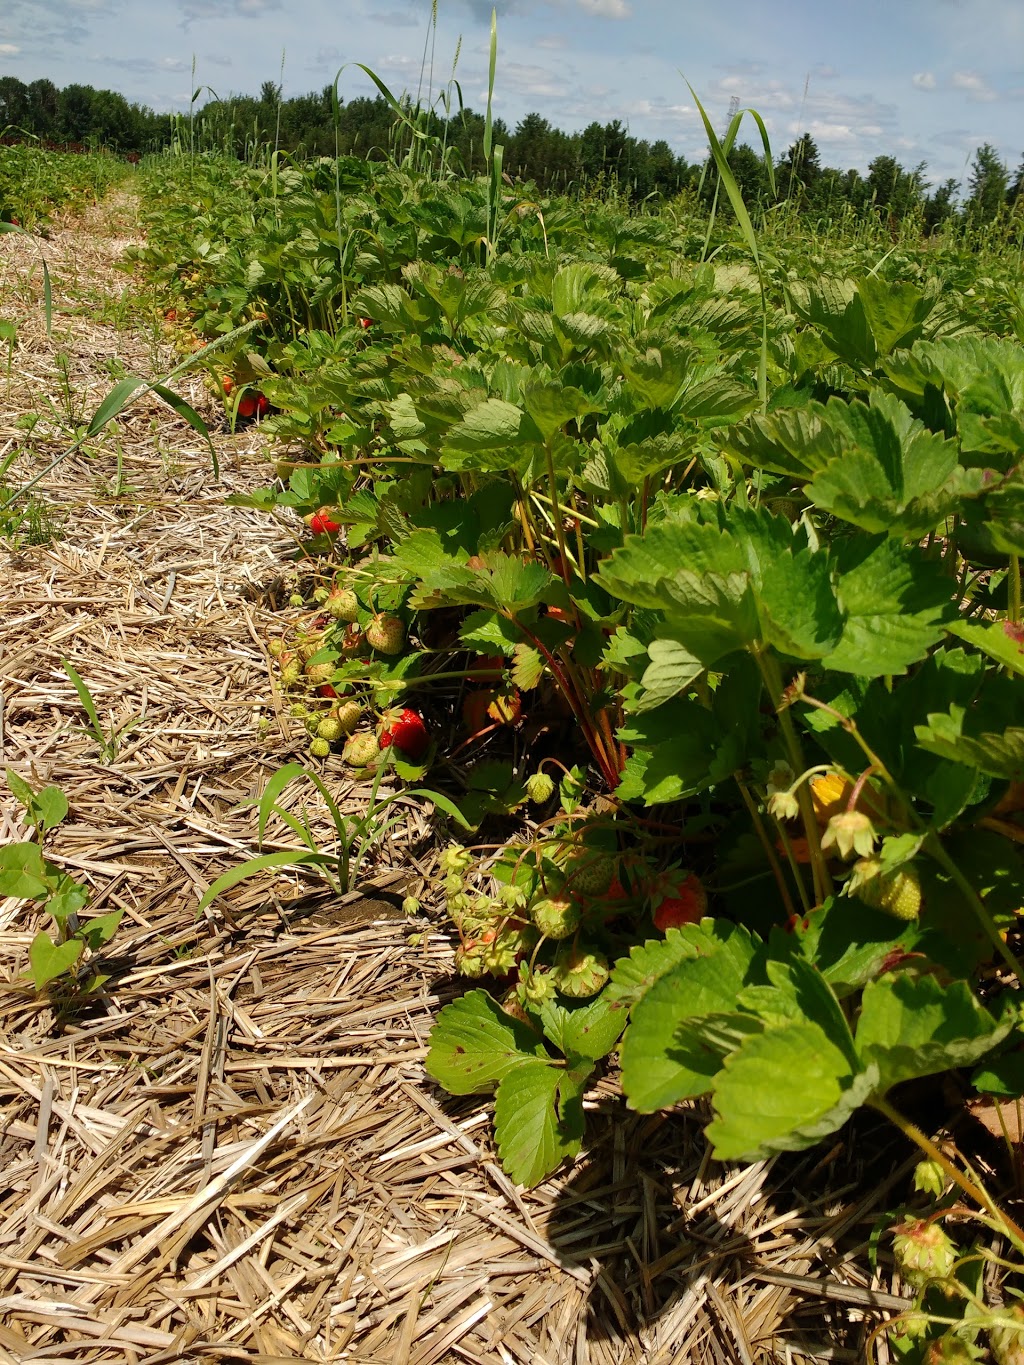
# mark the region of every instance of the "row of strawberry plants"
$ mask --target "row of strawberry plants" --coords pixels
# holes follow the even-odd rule
[[[644,1112],[710,1093],[715,1154],[744,1159],[814,1144],[867,1103],[902,1122],[888,1095],[905,1080],[987,1060],[977,1082],[998,1095],[1022,1093],[1015,934],[1021,902],[1022,620],[1024,362],[1009,283],[971,280],[959,259],[952,290],[937,264],[848,261],[849,274],[800,271],[784,252],[762,259],[768,301],[764,401],[756,383],[764,320],[755,276],[740,263],[680,262],[688,230],[655,218],[579,221],[579,206],[511,204],[518,230],[483,267],[468,225],[482,194],[362,170],[340,220],[327,216],[335,170],[326,168],[319,239],[306,217],[319,169],[259,205],[258,240],[280,233],[278,264],[247,258],[254,241],[219,240],[214,197],[197,261],[170,258],[158,231],[152,245],[209,334],[250,314],[267,314],[259,352],[238,357],[242,380],[262,393],[281,444],[280,480],[249,501],[305,515],[296,634],[275,644],[281,677],[320,754],[343,742],[348,761],[447,787],[476,842],[444,854],[444,892],[464,974],[489,982],[441,1012],[427,1069],[455,1093],[495,1091],[498,1150],[515,1179],[537,1181],[582,1144],[582,1096],[596,1066],[617,1049],[628,1102]],[[1007,302],[986,329],[977,294]]]
[[[64,212],[80,212],[99,201],[106,192],[129,173],[127,164],[111,156],[64,153],[46,150],[27,144],[0,145],[0,221],[35,231],[41,229],[57,214]]]

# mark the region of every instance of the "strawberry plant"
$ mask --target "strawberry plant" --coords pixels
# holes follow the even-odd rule
[[[337,746],[360,772],[414,771],[425,764],[485,847],[445,853],[442,889],[460,973],[480,985],[440,1013],[427,1065],[454,1092],[494,1092],[499,1151],[515,1179],[537,1180],[581,1148],[583,1089],[615,1051],[627,1103],[644,1113],[708,1095],[714,1152],[732,1160],[809,1147],[869,1104],[926,1144],[897,1106],[903,1081],[981,1062],[1018,1095],[1023,742],[1022,449],[1024,442],[1024,355],[1004,279],[987,281],[951,246],[925,254],[837,237],[828,249],[770,228],[758,239],[712,128],[708,131],[733,223],[536,198],[537,212],[508,212],[499,179],[440,183],[380,166],[291,167],[272,206],[249,170],[211,167],[192,222],[180,205],[158,209],[144,256],[185,299],[210,337],[253,322],[268,432],[281,442],[276,480],[244,499],[292,523],[314,588],[296,594],[297,627],[275,654],[279,683],[302,708],[318,756]],[[353,704],[366,716],[347,731],[338,708]],[[962,1190],[985,1210],[984,1193],[963,1173]]]

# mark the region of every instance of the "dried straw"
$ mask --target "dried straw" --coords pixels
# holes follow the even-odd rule
[[[0,1171],[0,1362],[345,1361],[394,1365],[544,1365],[861,1359],[869,1329],[903,1302],[864,1264],[866,1229],[899,1182],[899,1171],[852,1205],[828,1193],[830,1173],[805,1162],[726,1169],[709,1159],[697,1113],[628,1116],[610,1074],[588,1096],[591,1142],[585,1157],[532,1191],[514,1189],[494,1159],[486,1101],[446,1098],[423,1075],[431,1017],[456,992],[449,939],[424,922],[414,947],[394,893],[432,873],[429,821],[418,814],[375,859],[372,884],[343,898],[317,898],[296,873],[242,884],[216,912],[197,920],[195,907],[209,883],[256,847],[251,799],[281,762],[303,754],[305,740],[274,697],[262,647],[288,537],[267,516],[223,505],[224,494],[264,480],[258,431],[216,438],[225,481],[214,482],[203,443],[165,410],[145,401],[95,448],[63,463],[44,483],[45,500],[66,516],[63,540],[10,553],[0,569],[0,759],[30,781],[59,783],[71,800],[70,818],[52,839],[52,857],[91,885],[96,910],[124,909],[104,991],[81,1011],[61,1015],[21,977],[38,919],[19,901],[0,902]],[[60,309],[54,339],[45,337],[30,246],[0,238],[0,280],[19,322],[18,368],[0,413],[0,452],[26,440],[18,416],[45,409],[63,350],[76,403],[91,412],[109,386],[110,358],[145,372],[157,337],[95,321],[129,283],[113,266],[136,230],[131,199],[119,198],[46,244]],[[71,727],[84,719],[61,659],[74,664],[110,723],[135,722],[110,762]],[[52,420],[33,431],[17,471],[39,469],[61,446]],[[342,800],[357,810],[366,796],[332,759],[325,772]],[[15,802],[0,797],[0,840],[24,836]],[[834,1169],[857,1176],[856,1156],[844,1152]],[[197,380],[185,395],[214,415]],[[253,730],[261,713],[274,721],[265,742]],[[286,830],[275,827],[269,846],[287,847]],[[116,489],[118,446],[128,491]]]

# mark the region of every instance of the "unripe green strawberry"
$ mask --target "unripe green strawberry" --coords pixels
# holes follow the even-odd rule
[[[271,638],[267,643],[267,650],[269,655],[275,659],[279,659],[286,650],[286,645],[284,639],[280,637]]]
[[[514,988],[507,993],[501,1002],[502,1010],[513,1018],[528,1025],[532,1022],[520,999],[518,990]]]
[[[306,603],[302,595],[298,593],[292,593],[288,599],[288,605],[297,608],[301,608]]]
[[[321,758],[326,757],[330,754],[331,750],[330,742],[325,738],[320,737],[312,739],[309,748],[310,753],[315,757]]]
[[[376,652],[387,655],[396,655],[402,652],[405,642],[405,627],[399,618],[391,615],[379,614],[372,619],[365,632],[366,641]]]
[[[288,715],[292,718],[304,720],[308,718],[310,713],[308,708],[303,702],[297,702],[290,705],[288,709]]]
[[[305,674],[309,683],[315,686],[327,682],[332,678],[335,671],[335,665],[330,661],[306,667]]]
[[[325,601],[326,611],[336,620],[350,623],[357,620],[359,607],[355,593],[348,589],[334,587]]]
[[[561,940],[575,932],[581,921],[581,911],[579,905],[565,897],[544,897],[533,902],[530,908],[532,920],[543,936],[555,940]]]
[[[526,778],[525,789],[529,800],[537,804],[545,804],[554,793],[555,787],[553,779],[546,773],[539,771]]]
[[[980,1353],[972,1350],[964,1340],[951,1332],[947,1332],[940,1338],[929,1343],[924,1356],[924,1365],[968,1365],[980,1358]]]
[[[345,733],[337,717],[329,715],[317,723],[316,731],[317,737],[332,743],[338,742]]]
[[[282,657],[280,673],[281,681],[285,687],[296,686],[301,680],[303,675],[301,659],[294,655],[286,660]]]
[[[571,860],[565,863],[563,869],[567,883],[573,892],[588,896],[601,896],[608,890],[617,872],[617,861],[612,855],[594,850],[582,849],[573,856]]]
[[[1024,1305],[1017,1303],[998,1309],[999,1317],[1021,1323],[1020,1327],[992,1325],[988,1330],[990,1350],[996,1365],[1024,1365]]]
[[[366,767],[375,761],[379,755],[379,747],[375,737],[370,734],[358,734],[352,736],[346,744],[342,755],[345,762],[354,767]]]
[[[950,1278],[958,1254],[957,1249],[939,1222],[909,1218],[894,1232],[893,1251],[896,1265],[904,1282],[913,1289],[921,1290],[932,1280]]]
[[[574,999],[587,998],[598,993],[609,979],[610,970],[607,958],[600,952],[577,949],[565,953],[560,952],[555,961],[552,973],[558,993]]]
[[[354,731],[362,716],[362,709],[357,701],[348,701],[334,708],[331,714],[337,721],[341,727],[341,735],[349,735]]]
[[[776,515],[784,517],[793,522],[801,515],[803,504],[798,498],[790,496],[784,496],[768,499],[767,506],[769,511]]]
[[[875,870],[876,859],[864,859],[855,864],[853,893],[867,904],[901,920],[909,922],[917,919],[921,908],[922,898],[920,874],[914,864],[906,864],[893,873],[885,874]]]

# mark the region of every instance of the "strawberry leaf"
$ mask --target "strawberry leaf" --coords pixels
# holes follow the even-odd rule
[[[726,1060],[714,1083],[715,1120],[705,1130],[718,1160],[757,1160],[777,1152],[802,1150],[839,1128],[877,1088],[877,1067],[855,1074],[848,1059],[817,1024],[798,1020],[748,1037]]]
[[[584,1129],[582,1099],[592,1068],[588,1063],[561,1069],[539,1059],[523,1058],[500,1079],[495,1102],[495,1133],[503,1168],[517,1184],[534,1185],[555,1169],[566,1158],[579,1154]]]
[[[428,1074],[452,1094],[484,1093],[493,1089],[504,1076],[527,1061],[548,1058],[547,1051],[535,1032],[506,1013],[485,990],[475,990],[441,1009],[432,1031],[430,1046],[425,1065]]]
[[[645,1113],[708,1090],[722,1062],[719,1053],[678,1045],[675,1032],[685,1020],[709,1015],[736,1014],[737,997],[756,969],[760,949],[746,930],[718,921],[712,930],[714,938],[706,933],[705,924],[686,927],[698,931],[686,937],[702,955],[678,962],[656,980],[633,1008],[621,1050],[623,1088],[631,1107]]]
[[[957,981],[943,987],[933,976],[912,977],[904,973],[891,973],[865,986],[856,1034],[857,1052],[866,1064],[877,1064],[882,1092],[899,1082],[974,1063],[1010,1033],[1013,1019],[996,1020],[974,997],[967,982]]]
[[[838,594],[847,615],[840,640],[825,661],[827,667],[850,673],[871,676],[905,673],[910,665],[920,661],[941,637],[947,622],[955,617],[949,579],[940,564],[926,559],[919,549],[901,546],[888,538],[864,539],[841,542],[836,557],[839,576]]]

